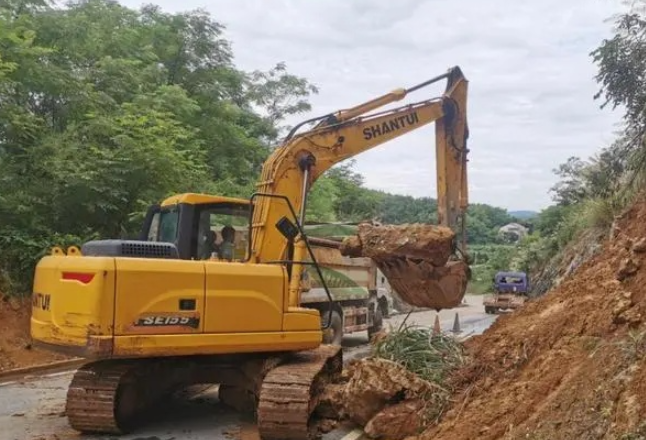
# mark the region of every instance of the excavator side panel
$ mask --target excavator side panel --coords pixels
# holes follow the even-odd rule
[[[59,352],[80,356],[106,356],[111,354],[112,346],[112,328],[114,316],[114,296],[115,274],[114,260],[110,258],[90,258],[61,256],[47,256],[40,260],[36,268],[32,299],[31,334],[35,344]]]
[[[119,258],[117,262],[117,282],[114,355],[120,357],[174,356],[283,351],[317,348],[321,340],[320,323],[317,316],[312,317],[310,326],[292,326],[293,331],[283,331],[285,284],[285,271],[281,266],[212,261],[175,260]]]
[[[200,261],[192,261],[136,258],[115,258],[117,273],[116,282],[115,314],[114,333],[116,337],[115,344],[121,347],[126,340],[121,336],[160,335],[186,335],[202,333],[204,324],[204,263]],[[173,347],[167,347],[167,355],[173,355]],[[139,338],[134,338],[130,341],[136,345]],[[148,354],[143,350],[142,355]]]
[[[211,261],[207,261],[205,265],[206,269],[206,301],[204,321],[204,332],[209,333],[233,333],[278,332],[282,331],[283,307],[286,290],[286,274],[282,266]]]

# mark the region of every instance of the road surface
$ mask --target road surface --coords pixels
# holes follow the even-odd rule
[[[216,387],[196,387],[172,400],[149,421],[132,434],[121,436],[80,436],[68,427],[64,412],[65,393],[72,376],[71,371],[0,384],[0,440],[109,440],[187,440],[227,440],[231,439],[254,440],[258,438],[251,421],[219,404]],[[466,295],[467,306],[439,312],[442,331],[449,331],[453,328],[455,315],[457,311],[463,336],[481,333],[495,320],[495,315],[485,315],[481,296]],[[344,337],[344,358],[361,357],[367,353],[367,336],[364,332]],[[398,327],[405,318],[407,323],[430,326],[434,324],[436,312],[418,312],[408,315],[397,315],[385,320],[386,326]],[[349,437],[350,428],[340,428],[325,435],[322,440],[341,440]]]

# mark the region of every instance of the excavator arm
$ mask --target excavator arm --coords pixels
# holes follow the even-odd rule
[[[468,201],[467,194],[466,163],[468,130],[466,116],[467,81],[458,67],[454,67],[445,74],[408,89],[399,89],[356,107],[305,122],[294,129],[265,162],[254,203],[251,228],[250,259],[257,263],[290,260],[297,263],[303,261],[306,245],[300,240],[288,250],[288,241],[276,226],[283,217],[303,223],[308,192],[318,177],[338,163],[433,122],[436,126],[438,217],[439,224],[461,233],[462,249],[466,238],[464,232],[464,216]],[[443,79],[448,79],[444,94],[439,97],[368,115],[366,113],[402,99],[410,93]],[[302,265],[296,264],[290,269],[290,305],[297,306]],[[307,122],[317,122],[314,128],[299,134],[295,132]]]

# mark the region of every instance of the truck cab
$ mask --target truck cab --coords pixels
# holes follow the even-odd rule
[[[491,314],[495,313],[500,310],[517,309],[523,305],[527,296],[529,289],[529,278],[525,272],[510,272],[502,271],[495,274],[492,281],[493,285],[493,294],[489,295],[484,299],[483,303],[486,313]]]

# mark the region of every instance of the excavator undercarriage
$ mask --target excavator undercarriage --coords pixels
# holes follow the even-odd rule
[[[197,384],[219,384],[220,399],[237,410],[254,413],[262,439],[314,439],[318,433],[313,413],[318,403],[318,397],[326,384],[335,380],[342,372],[342,352],[339,346],[323,345],[316,349],[296,353],[238,356],[218,356],[117,360],[102,360],[88,363],[77,370],[68,389],[66,411],[70,426],[79,432],[121,435],[135,428],[140,416],[153,409],[175,391]]]

